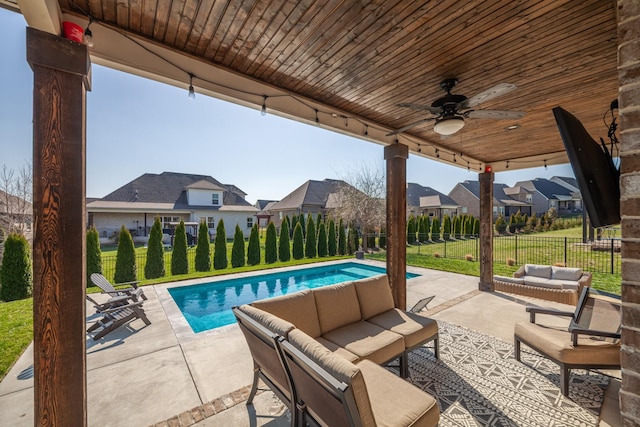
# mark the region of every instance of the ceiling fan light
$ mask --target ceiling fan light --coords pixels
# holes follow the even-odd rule
[[[460,130],[464,127],[464,119],[461,117],[453,116],[437,121],[434,126],[434,131],[441,135],[450,135],[454,134]]]

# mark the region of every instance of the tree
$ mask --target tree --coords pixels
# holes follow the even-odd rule
[[[411,213],[407,222],[407,243],[410,244],[415,244],[416,242],[416,233],[415,220],[415,216]]]
[[[302,227],[300,223],[301,222],[297,222],[294,231],[293,236],[293,240],[292,255],[295,260],[304,259],[304,244],[303,240]]]
[[[428,241],[429,239],[429,217],[426,215],[422,215],[419,220],[418,231],[418,240],[423,243]]]
[[[386,229],[384,228],[382,228],[380,232],[379,245],[380,248],[386,248]]]
[[[384,225],[386,216],[385,196],[386,192],[386,181],[384,171],[373,166],[362,164],[348,173],[343,179],[344,183],[337,190],[335,199],[337,207],[333,209],[332,214],[346,223],[352,224],[354,228],[364,235],[373,234]],[[367,239],[363,239],[363,250],[367,249]]]
[[[475,220],[472,216],[467,216],[464,223],[464,235],[468,236],[472,236],[473,234],[473,227]]]
[[[438,217],[434,217],[434,218],[431,225],[431,237],[432,241],[440,241],[441,239],[441,232],[440,221]]]
[[[16,233],[10,233],[5,241],[4,254],[0,271],[0,299],[7,301],[12,301],[26,298],[31,295],[32,283],[32,271],[29,244],[23,235]]]
[[[495,225],[495,230],[500,234],[504,234],[507,228],[507,224],[504,215],[500,213],[497,218],[494,225]]]
[[[216,230],[216,237],[214,243],[214,269],[218,270],[227,268],[228,262],[227,256],[226,237],[226,231],[222,217],[218,223]]]
[[[290,225],[290,236],[293,240],[293,235],[295,228],[295,227],[299,221],[298,216],[294,214],[292,217]]]
[[[132,282],[137,280],[137,270],[134,245],[131,235],[123,224],[119,233],[116,260],[114,282],[117,283]]]
[[[326,230],[324,222],[319,223],[318,231],[317,254],[320,257],[326,257],[328,254],[327,239]]]
[[[102,274],[102,259],[99,239],[99,235],[95,227],[90,227],[86,234],[86,286],[93,286],[93,285],[90,279],[91,274],[96,273]]]
[[[259,232],[257,223],[253,225],[250,234],[249,241],[247,251],[247,265],[256,265],[260,264],[260,260],[261,256],[260,251]]]
[[[271,264],[277,261],[277,242],[276,231],[274,223],[270,221],[267,227],[266,233],[265,246],[265,261],[267,264]]]
[[[206,221],[201,221],[199,226],[197,248],[196,246],[195,263],[195,270],[199,272],[204,271],[211,271],[211,255],[210,244],[209,229]]]
[[[307,229],[305,221],[306,223],[306,221],[304,213],[301,213],[298,218],[298,220],[301,225],[302,230],[303,234],[303,237],[306,237],[306,231]]]
[[[454,236],[457,240],[461,238],[462,230],[461,217],[457,215],[456,215],[453,220],[453,230]]]
[[[27,225],[31,222],[32,212],[32,168],[30,164],[26,164],[17,173],[4,164],[0,173],[0,235],[7,236],[12,232],[16,232],[24,236],[27,230]]]
[[[245,265],[245,244],[244,235],[239,225],[237,223],[236,225],[233,244],[232,248],[231,261],[232,267],[235,268],[241,267]]]
[[[327,247],[329,256],[335,256],[337,253],[337,246],[335,224],[334,220],[330,219],[328,223],[328,230]]]
[[[345,230],[342,219],[340,219],[338,227],[338,254],[340,255],[344,255],[347,253],[346,246],[347,246]]]
[[[449,215],[444,215],[443,217],[442,232],[442,236],[444,240],[448,240],[450,239],[451,227],[451,221]]]
[[[480,230],[480,222],[479,218],[474,218],[473,225],[473,235],[478,236],[479,236]]]
[[[356,237],[354,236],[355,230],[352,226],[353,225],[349,225],[347,233],[346,254],[351,255],[353,255],[357,249],[356,242]]]
[[[156,217],[152,226],[147,246],[146,262],[145,266],[144,273],[146,279],[153,279],[165,276],[164,248],[162,240],[163,233],[162,232],[162,225],[159,217]]]
[[[289,233],[288,222],[285,218],[282,223],[281,226],[278,250],[278,259],[282,262],[286,262],[290,260],[291,256],[290,240]]]
[[[312,216],[310,215],[307,222],[307,230],[305,244],[305,256],[308,258],[315,258],[317,254],[317,244],[315,224]]]
[[[171,258],[171,274],[173,275],[188,274],[187,243],[186,228],[182,219],[175,230],[172,255]]]

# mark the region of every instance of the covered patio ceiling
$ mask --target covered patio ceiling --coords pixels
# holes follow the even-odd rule
[[[73,21],[86,27],[91,16],[94,45],[90,50],[92,62],[182,87],[187,91],[192,73],[195,91],[259,109],[265,104],[268,112],[317,125],[385,145],[398,142],[409,146],[412,153],[476,171],[490,164],[495,172],[568,162],[551,110],[559,105],[576,115],[595,138],[606,135],[602,117],[618,94],[615,0],[564,1],[514,0],[369,1],[311,0],[294,1],[274,0],[26,0],[17,2],[29,26],[60,35],[60,21]],[[515,84],[517,89],[478,105],[477,109],[515,110],[527,113],[524,118],[507,120],[467,119],[464,129],[445,139],[433,131],[433,120],[391,137],[387,133],[433,115],[427,112],[397,106],[401,103],[430,104],[445,94],[439,83],[446,78],[458,78],[458,83],[451,93],[472,96],[503,82]],[[2,6],[17,9],[16,0],[0,0]]]

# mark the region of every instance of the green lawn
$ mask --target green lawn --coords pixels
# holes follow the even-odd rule
[[[0,302],[0,380],[5,376],[9,369],[26,348],[33,338],[33,321],[32,317],[33,305],[33,298],[9,302]]]

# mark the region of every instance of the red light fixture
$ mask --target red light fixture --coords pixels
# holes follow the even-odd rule
[[[492,171],[492,167],[490,165],[486,165],[484,171],[486,173],[491,173]]]

